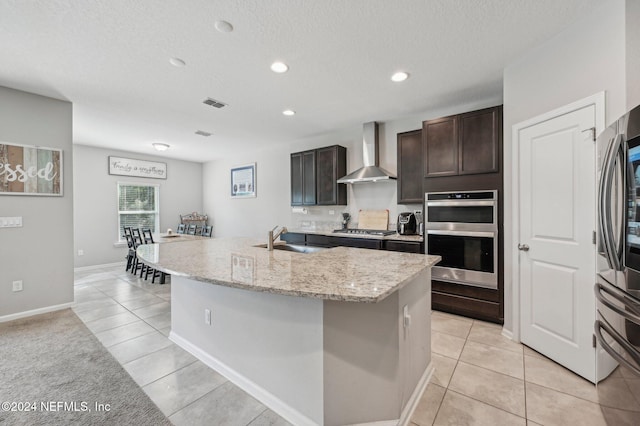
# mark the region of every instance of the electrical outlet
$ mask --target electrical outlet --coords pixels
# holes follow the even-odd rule
[[[13,281],[12,286],[13,292],[18,292],[23,290],[23,281],[21,280],[15,280],[17,281]]]
[[[83,249],[79,249],[77,252],[78,256],[82,256],[84,255],[84,251]]]
[[[204,311],[205,317],[205,324],[207,325],[211,325],[211,310],[209,309],[205,309],[205,313]]]
[[[423,214],[422,213],[422,211],[420,210],[414,210],[414,214],[419,215]]]

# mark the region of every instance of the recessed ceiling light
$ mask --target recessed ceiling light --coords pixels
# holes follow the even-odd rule
[[[176,67],[183,67],[187,64],[186,63],[185,61],[181,59],[176,57],[172,57],[169,61],[171,65],[175,66]]]
[[[401,82],[406,80],[409,76],[409,74],[405,72],[397,72],[391,76],[391,80],[395,82]]]
[[[158,151],[165,151],[170,148],[170,145],[163,143],[152,143],[153,147]]]
[[[273,62],[275,63],[271,64],[271,70],[277,73],[282,73],[287,72],[289,68],[285,63],[281,62]]]
[[[296,112],[292,110],[285,110],[281,113],[286,116],[292,116],[296,114]]]
[[[232,24],[226,21],[222,20],[217,20],[214,25],[217,31],[221,32],[222,33],[228,33],[233,31],[234,29]]]

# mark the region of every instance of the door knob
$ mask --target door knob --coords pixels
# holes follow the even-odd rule
[[[529,251],[529,246],[525,244],[518,244],[518,249],[522,251]]]

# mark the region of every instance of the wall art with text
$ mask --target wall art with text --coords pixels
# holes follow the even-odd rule
[[[142,160],[118,157],[113,156],[109,156],[109,175],[116,175],[162,179],[167,179],[167,164],[162,162],[154,162]]]
[[[0,142],[0,195],[63,196],[63,155],[60,149],[13,144]]]

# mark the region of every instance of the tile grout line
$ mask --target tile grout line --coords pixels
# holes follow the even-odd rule
[[[529,417],[527,399],[527,383],[526,362],[526,356],[524,352],[524,344],[522,349],[523,353],[523,381],[524,391],[525,417],[528,424],[529,421]]]
[[[450,385],[456,370],[461,361],[466,364],[466,362],[460,360],[460,358],[468,341],[468,337],[467,337],[464,344],[459,357],[456,361],[456,365],[450,379],[446,389],[445,397],[448,391],[465,397],[507,413],[523,419],[527,422],[526,413],[526,407],[525,410],[525,418],[519,415],[511,412],[487,402],[479,400],[471,396],[461,393],[449,388]],[[468,364],[474,366],[478,368],[482,368],[488,371],[503,375],[507,377],[513,378],[515,377],[502,373],[498,372],[479,366],[472,364]],[[436,419],[444,400],[444,396],[436,414]],[[474,325],[476,320],[473,320],[468,335],[469,337],[470,332]],[[523,379],[523,386],[525,383]],[[518,380],[520,379],[514,378]],[[435,417],[434,422],[435,424]],[[525,402],[526,405],[526,399]]]

